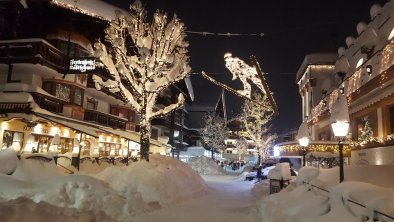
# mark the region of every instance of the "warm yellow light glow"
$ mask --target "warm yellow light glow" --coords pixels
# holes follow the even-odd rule
[[[79,147],[73,147],[72,153],[74,154],[78,154],[79,152]]]
[[[298,139],[300,146],[304,147],[308,146],[309,142],[309,138],[308,137],[305,137]]]
[[[113,149],[111,149],[110,154],[110,156],[115,156],[115,150]]]
[[[3,130],[7,130],[8,128],[8,122],[2,122],[1,125],[1,129]]]
[[[112,140],[111,136],[107,136],[106,141],[107,142],[111,142],[111,138]]]
[[[33,132],[36,133],[41,134],[42,132],[42,126],[43,128],[42,124],[38,123],[40,124],[38,124],[34,127]]]
[[[59,134],[59,128],[57,127],[53,127],[55,126],[51,127],[50,131],[50,135],[54,135],[53,136],[56,134]]]
[[[99,135],[99,142],[100,142],[104,141],[103,135]]]
[[[69,130],[65,128],[63,131],[63,137],[69,137],[70,135],[70,134]]]
[[[364,60],[363,58],[360,58],[357,63],[356,66],[356,68],[358,68],[363,64]]]
[[[347,136],[348,131],[349,127],[349,123],[344,121],[338,121],[336,122],[331,124],[333,131],[335,136],[339,137],[343,137]]]
[[[390,33],[388,39],[389,40],[391,40],[394,36],[394,28],[393,28]]]

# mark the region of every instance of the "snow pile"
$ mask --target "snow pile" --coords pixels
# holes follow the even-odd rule
[[[290,180],[291,178],[290,168],[290,164],[286,162],[282,163],[280,163],[276,164],[275,168],[269,170],[268,175],[267,177],[270,179],[274,179],[279,180],[283,179],[284,180]]]
[[[127,197],[131,196],[139,199],[150,206],[161,207],[170,203],[175,203],[188,198],[205,193],[207,186],[201,177],[186,164],[173,158],[159,155],[151,155],[149,163],[144,161],[133,163],[127,167],[110,167],[93,176],[106,182],[114,189],[118,191]]]
[[[225,170],[220,166],[213,160],[212,159],[205,156],[202,156],[198,157],[193,157],[189,159],[188,163],[191,167],[193,169],[202,175],[221,175],[226,174]]]
[[[307,166],[302,168],[301,168],[296,179],[297,186],[298,185],[302,185],[305,181],[305,183],[309,183],[319,175],[319,169],[314,167]]]
[[[152,155],[149,163],[145,161],[134,163],[127,167],[110,167],[96,175],[70,175],[64,176],[56,174],[56,167],[50,162],[45,164],[35,160],[22,160],[18,165],[14,175],[0,174],[0,213],[4,213],[10,221],[14,220],[19,212],[18,205],[28,207],[27,214],[31,214],[31,218],[41,218],[45,215],[51,218],[52,214],[65,215],[65,222],[68,217],[76,216],[75,221],[100,221],[130,221],[130,217],[160,208],[170,203],[174,203],[206,192],[207,186],[200,176],[188,166],[180,161],[168,157]],[[49,205],[53,206],[47,210],[41,208]],[[36,203],[24,201],[27,197]],[[20,203],[18,198],[22,198]],[[80,214],[75,212],[85,212]],[[42,171],[43,175],[39,176]],[[39,219],[35,221],[43,221]]]
[[[277,221],[319,221],[323,222],[336,221],[366,221],[365,218],[376,218],[380,221],[391,221],[379,214],[374,215],[374,211],[379,211],[390,215],[394,215],[394,190],[392,186],[394,179],[391,175],[394,169],[394,166],[349,166],[345,168],[345,182],[338,184],[338,168],[326,170],[315,169],[312,167],[304,167],[300,171],[296,182],[293,182],[286,188],[279,193],[267,196],[265,192],[260,192],[262,197],[258,202],[260,221],[270,222]],[[366,206],[365,208],[353,203],[349,200],[355,201]],[[324,191],[311,186],[312,184],[327,190],[330,192]],[[253,191],[257,192],[263,188],[256,185]],[[303,184],[304,181],[310,184]]]
[[[258,183],[257,182],[253,188],[252,187],[252,192],[253,196],[257,198],[258,199],[268,196],[270,193],[270,184],[269,180],[263,180]]]
[[[30,199],[22,197],[5,203],[0,203],[0,217],[2,222],[27,221],[35,222],[44,221],[59,221],[61,217],[61,222],[78,222],[93,221],[97,221],[97,215],[95,215],[91,212],[79,212],[75,209],[69,208],[64,208],[56,207],[45,202],[35,203]],[[107,221],[111,221],[112,220],[104,215],[100,215],[103,219]]]
[[[108,162],[104,161],[100,161],[100,163],[99,163],[94,159],[92,160],[84,160],[80,165],[80,170],[81,172],[93,174],[94,173],[98,173],[109,167],[113,167],[114,165]],[[128,163],[131,164],[131,162]]]
[[[47,162],[30,159],[23,159],[23,158],[17,162],[17,167],[15,171],[12,175],[13,178],[25,181],[38,181],[52,177],[57,176],[59,176],[66,173],[61,173],[54,162],[53,161]]]
[[[6,149],[0,150],[0,174],[12,174],[15,170],[17,168],[17,164],[18,160],[17,154],[14,149],[10,148]]]

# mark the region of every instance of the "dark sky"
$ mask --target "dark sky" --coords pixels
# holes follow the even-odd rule
[[[231,73],[224,67],[223,53],[229,52],[249,63],[249,56],[253,54],[258,60],[263,71],[268,73],[265,77],[279,107],[279,116],[273,121],[273,126],[279,133],[288,129],[298,127],[301,122],[301,101],[295,81],[296,73],[306,54],[318,52],[337,52],[338,47],[345,46],[345,38],[350,35],[357,37],[356,24],[361,21],[368,23],[370,19],[369,11],[371,6],[376,3],[383,5],[387,0],[321,0],[290,0],[286,1],[274,0],[148,0],[143,1],[151,15],[157,9],[161,9],[171,14],[176,13],[190,31],[222,33],[264,33],[265,37],[257,37],[243,36],[237,37],[215,36],[207,36],[188,34],[189,47],[191,59],[190,64],[194,73],[199,73],[203,70],[209,73],[213,73],[213,77],[230,84],[234,87],[241,87],[241,83],[231,82]],[[221,90],[196,74],[191,77],[196,96],[194,106],[214,106],[219,96]],[[236,115],[242,104],[242,100],[226,91],[226,100],[229,115]],[[125,6],[134,1],[118,0],[107,0],[107,2],[120,6]]]

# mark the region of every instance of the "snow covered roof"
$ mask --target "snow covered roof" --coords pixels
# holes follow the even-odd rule
[[[50,97],[56,98],[56,97],[48,93],[41,88],[36,85],[32,85],[24,83],[6,83],[8,84],[0,85],[0,91],[11,92],[36,92],[47,96]]]
[[[338,57],[337,53],[312,53],[314,54],[310,54],[306,55],[302,63],[297,72],[296,81],[296,83],[301,79],[305,71],[309,65],[334,65]]]
[[[51,4],[83,14],[103,20],[110,21],[115,19],[116,18],[115,11],[117,10],[125,12],[125,11],[119,8],[102,1],[98,0],[84,0],[80,1],[70,0],[49,0]]]

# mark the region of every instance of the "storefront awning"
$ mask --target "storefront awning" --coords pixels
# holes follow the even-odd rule
[[[59,117],[51,116],[40,113],[34,113],[34,115],[38,117],[54,123],[56,123],[70,128],[78,132],[80,132],[97,138],[98,136],[97,132],[105,132],[99,129],[88,125],[86,125],[86,123],[69,118],[63,117],[65,118]]]

